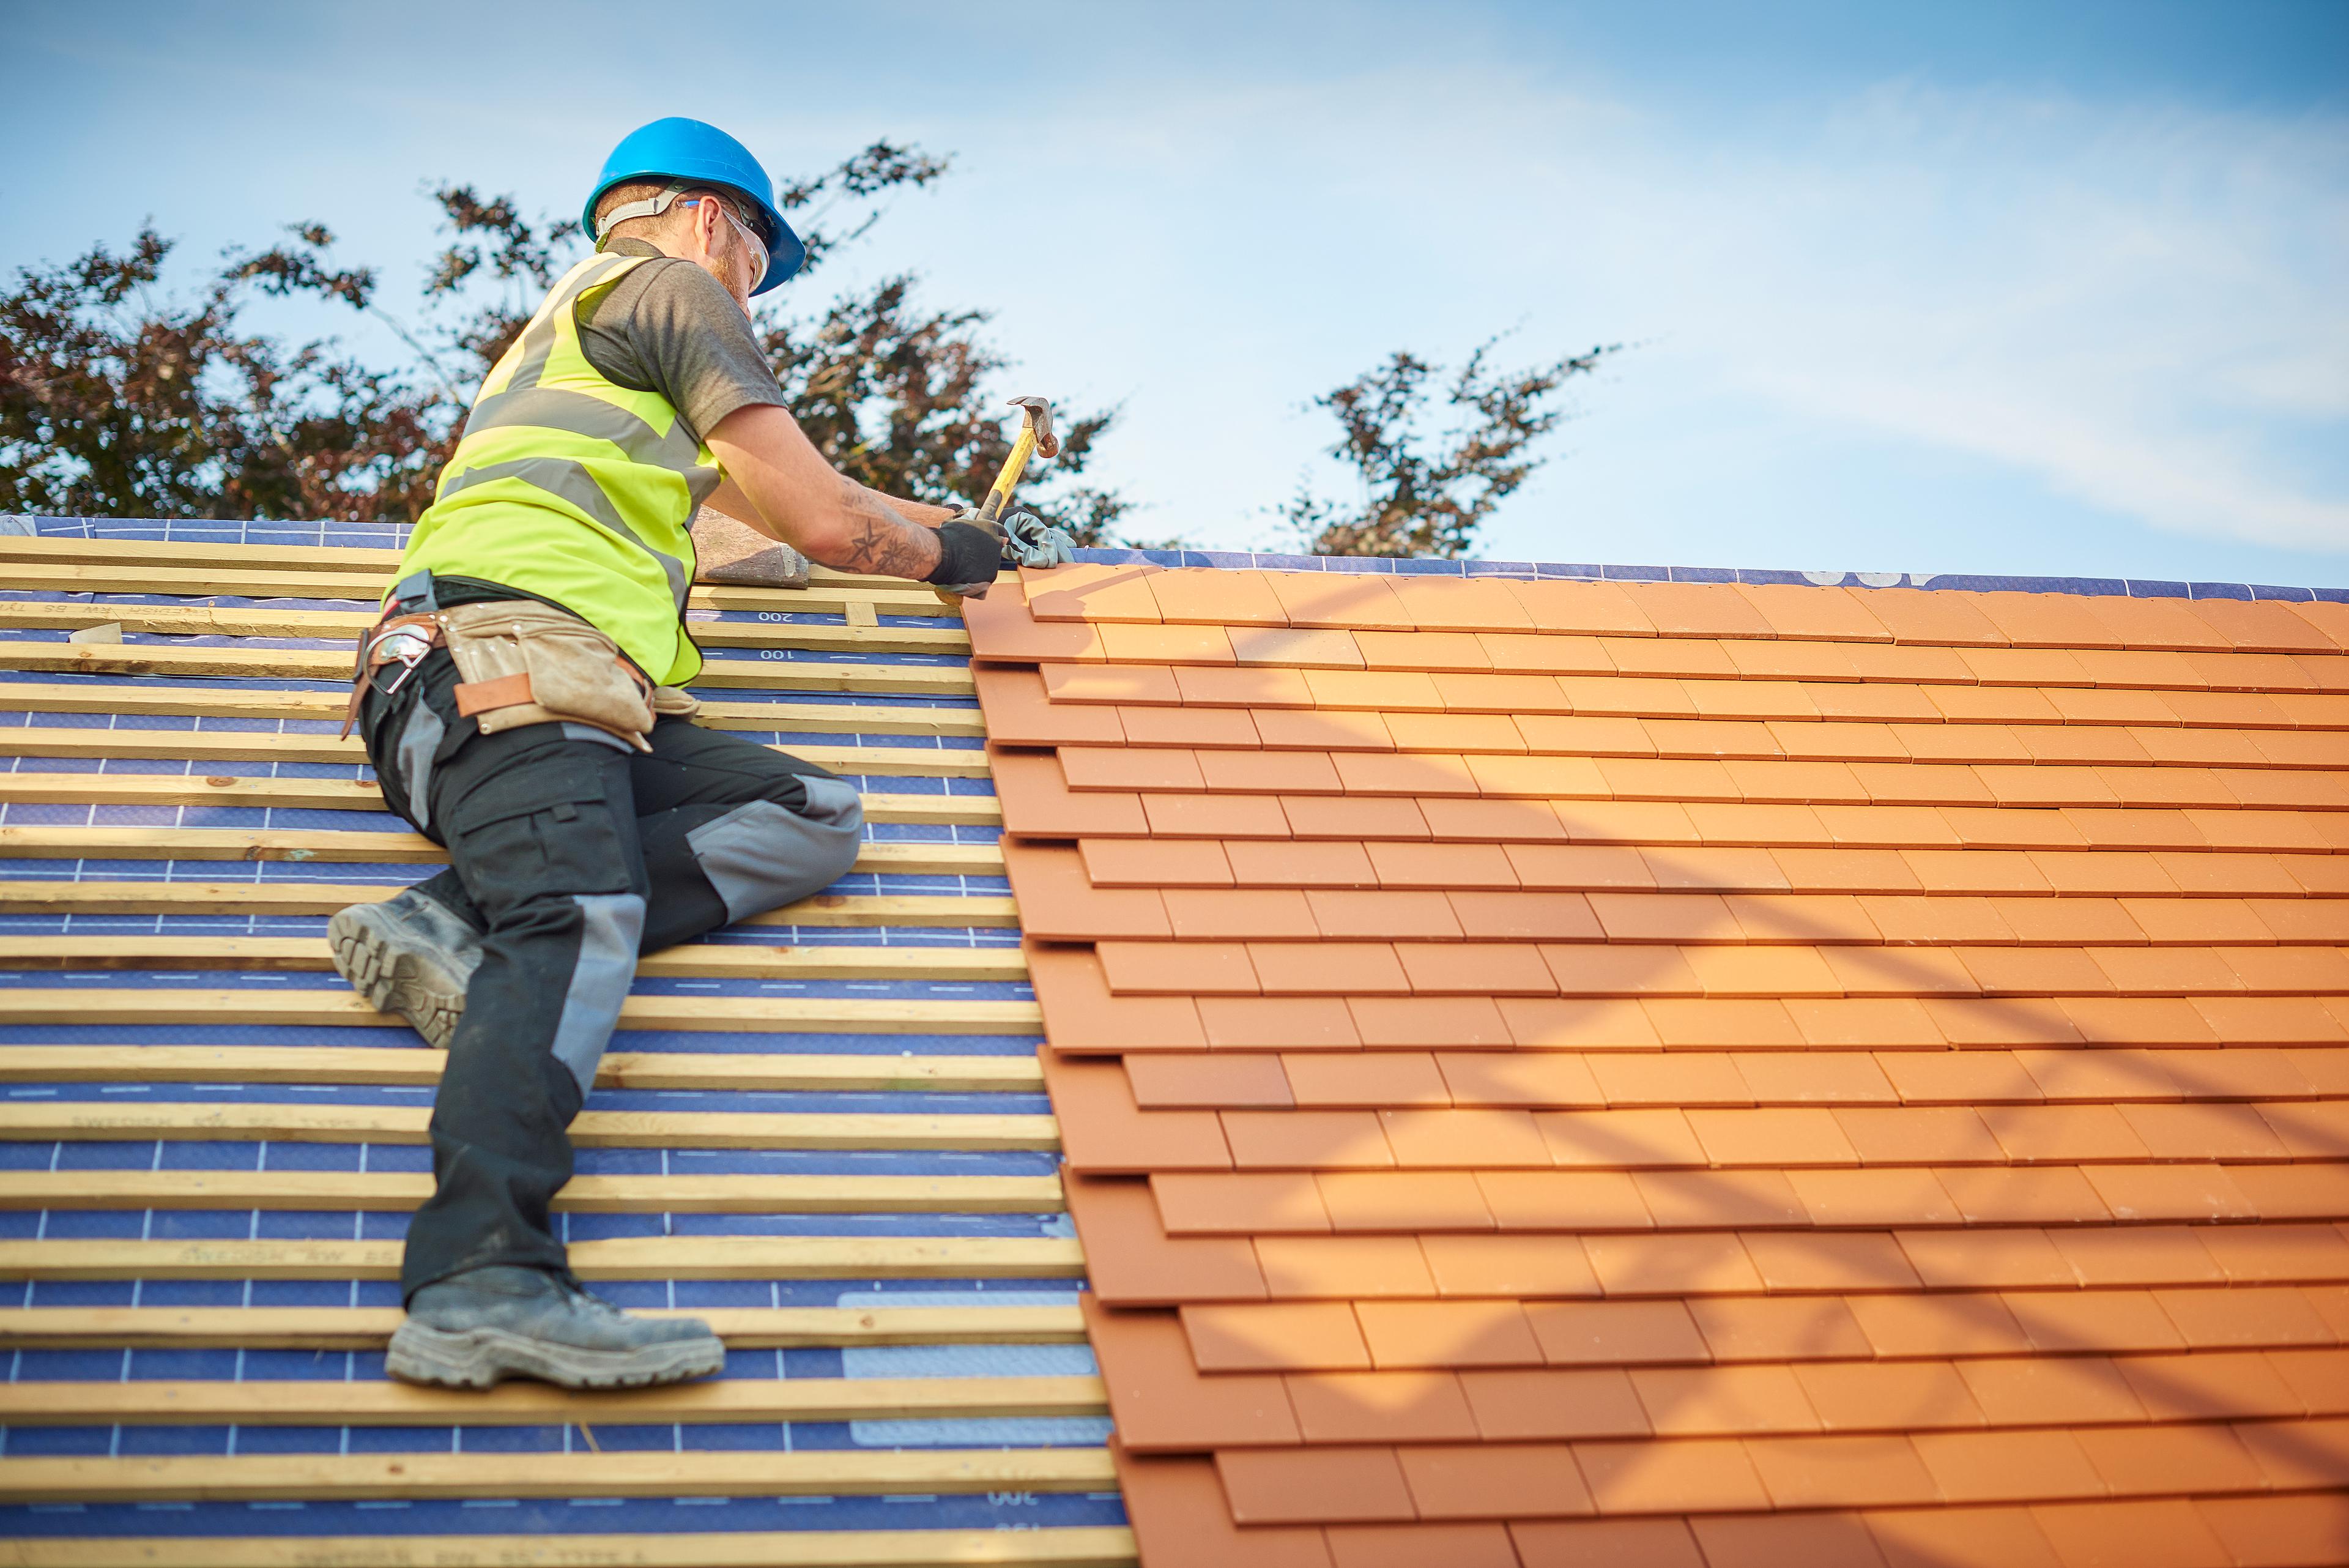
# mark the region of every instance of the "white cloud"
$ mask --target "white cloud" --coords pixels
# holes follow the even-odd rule
[[[2316,551],[2349,550],[2349,483],[2317,457],[2349,410],[2349,130],[2338,119],[2292,119],[1887,85],[1806,122],[1688,125],[1636,104],[1578,98],[1503,69],[1454,70],[1308,85],[1161,91],[1065,103],[1050,118],[1041,171],[1022,145],[1038,192],[1083,192],[1054,211],[1053,299],[1021,284],[1033,253],[970,270],[973,296],[1017,300],[1006,322],[1040,373],[1081,379],[1133,399],[1116,465],[1164,507],[1164,524],[1231,540],[1263,531],[1248,512],[1283,494],[1323,433],[1296,405],[1400,346],[1454,354],[1494,328],[1525,322],[1524,352],[1574,349],[1600,336],[1654,339],[1593,402],[1608,421],[1588,443],[1674,449],[1702,462],[1706,420],[1735,407],[1806,425],[1819,441],[1880,434],[2009,466],[2025,483],[2174,533]],[[985,205],[991,151],[963,136],[981,177],[949,201]],[[1199,461],[1206,409],[1223,410],[1212,463]],[[1078,354],[1053,346],[1075,324]]]

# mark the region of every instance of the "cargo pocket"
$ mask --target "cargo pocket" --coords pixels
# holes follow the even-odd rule
[[[450,847],[469,892],[493,919],[498,909],[532,896],[636,892],[637,878],[629,844],[621,833],[602,782],[582,769],[559,781],[543,778],[542,763],[525,765],[511,777],[492,780],[474,791],[452,815]]]

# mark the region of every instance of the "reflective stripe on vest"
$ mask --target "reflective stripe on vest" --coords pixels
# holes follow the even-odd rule
[[[689,528],[693,514],[721,479],[715,459],[659,393],[626,388],[604,377],[587,359],[577,335],[577,311],[650,257],[604,254],[589,257],[566,273],[482,382],[432,505],[419,521],[398,575],[419,568],[501,583],[562,603],[607,633],[657,681],[673,685],[698,673],[701,659],[681,623],[694,564]]]

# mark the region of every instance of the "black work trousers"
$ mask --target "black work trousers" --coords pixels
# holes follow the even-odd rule
[[[454,705],[455,663],[437,648],[391,697],[371,689],[360,713],[368,751],[390,805],[450,853],[450,866],[420,888],[482,932],[482,961],[471,978],[429,1122],[436,1189],[411,1222],[402,1270],[403,1295],[451,1274],[498,1263],[565,1270],[566,1252],[550,1223],[550,1202],[574,1172],[567,1127],[581,1107],[643,952],[657,950],[816,892],[849,870],[857,854],[863,811],[854,788],[829,772],[737,736],[664,716],[639,753],[591,726],[543,722],[486,735]],[[396,664],[378,673],[378,689],[400,673]]]

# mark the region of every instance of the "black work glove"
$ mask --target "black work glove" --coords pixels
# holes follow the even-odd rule
[[[1007,538],[1002,529],[990,523],[980,522],[968,514],[937,525],[942,556],[938,565],[924,580],[946,592],[967,597],[983,598],[993,582],[1003,559]]]

